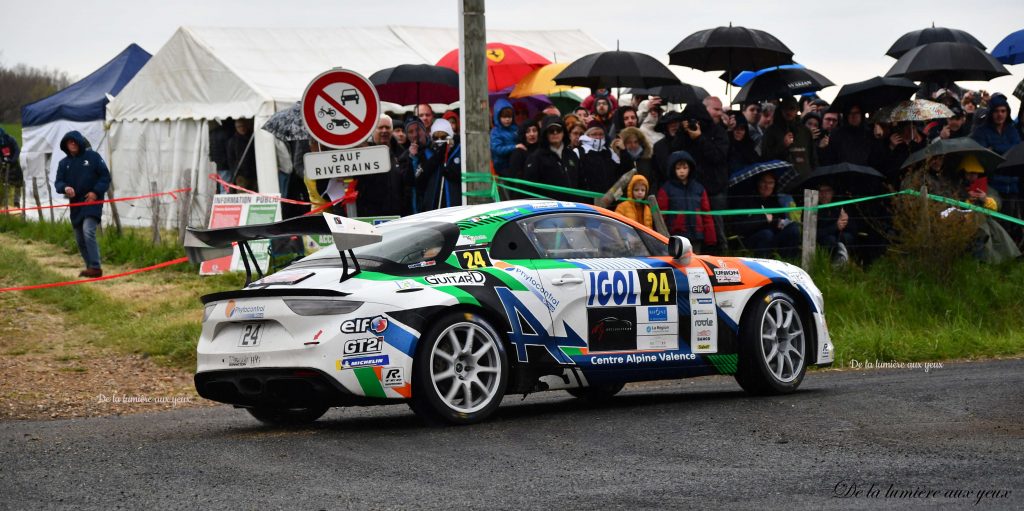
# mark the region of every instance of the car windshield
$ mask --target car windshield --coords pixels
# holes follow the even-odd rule
[[[433,260],[442,260],[450,254],[458,233],[457,226],[446,222],[419,222],[415,223],[385,223],[376,227],[383,237],[380,242],[354,249],[354,253],[362,267],[369,269],[388,264],[394,264],[408,267],[420,263]],[[337,248],[331,245],[293,264],[293,268],[316,266],[340,266],[341,262]]]

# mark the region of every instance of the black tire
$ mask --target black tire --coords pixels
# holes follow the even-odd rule
[[[593,386],[570,389],[565,390],[571,395],[576,398],[590,402],[602,402],[614,396],[624,388],[625,383],[610,383]]]
[[[811,346],[810,325],[799,305],[788,293],[780,290],[772,290],[753,297],[741,321],[740,330],[738,366],[735,379],[746,392],[756,395],[776,395],[790,393],[798,388],[806,372],[808,355]],[[783,329],[779,329],[777,324],[781,316]]]
[[[266,424],[279,426],[309,424],[315,421],[326,413],[329,407],[323,406],[324,407],[284,409],[276,409],[259,407],[245,408],[254,418]]]
[[[509,367],[503,339],[485,318],[477,314],[466,312],[451,312],[439,318],[420,339],[414,360],[412,397],[409,403],[414,412],[430,424],[469,424],[482,421],[496,410],[504,396],[508,380]],[[474,333],[467,349],[466,344],[470,331]],[[456,345],[464,349],[457,351]]]

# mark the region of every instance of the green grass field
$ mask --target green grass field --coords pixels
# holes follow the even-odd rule
[[[998,266],[984,265],[968,259],[957,262],[949,278],[942,280],[926,272],[908,273],[883,259],[866,270],[854,267],[834,271],[821,256],[812,277],[825,295],[827,320],[836,346],[836,366],[848,367],[851,361],[890,361],[909,362],[1024,355],[1024,264],[1016,262]],[[192,265],[181,264],[137,278],[162,290],[159,305],[120,298],[89,285],[24,292],[25,297],[55,307],[74,320],[96,328],[102,343],[126,352],[141,353],[183,368],[192,367],[202,309],[197,298],[204,293],[240,287],[243,278],[239,274],[200,278]],[[184,251],[172,241],[154,247],[143,231],[128,231],[121,236],[108,229],[100,239],[105,264],[141,267],[180,257]],[[17,218],[0,216],[0,232],[22,239],[48,243],[71,257],[78,258],[70,225],[25,222]],[[0,279],[9,285],[23,285],[67,280],[56,272],[39,264],[17,247],[0,247]]]

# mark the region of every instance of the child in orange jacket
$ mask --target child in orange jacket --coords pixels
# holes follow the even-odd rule
[[[616,207],[615,212],[626,217],[636,221],[650,228],[653,228],[653,220],[650,207],[644,203],[628,201],[624,201]],[[627,187],[628,193],[628,197],[637,200],[646,201],[649,188],[648,180],[642,175],[638,173],[630,179]]]

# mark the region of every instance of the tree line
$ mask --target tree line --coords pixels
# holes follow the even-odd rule
[[[46,97],[70,85],[73,81],[66,71],[44,68],[39,68],[20,63],[10,67],[0,64],[0,123],[21,123],[21,108],[25,105]]]

